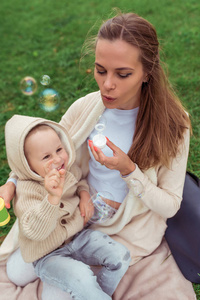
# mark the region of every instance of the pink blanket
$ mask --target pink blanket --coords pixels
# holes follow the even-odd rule
[[[149,256],[145,258],[130,268],[122,279],[113,296],[113,300],[195,300],[196,298],[191,282],[185,279],[179,270],[170,252],[167,244],[164,240],[157,250]],[[6,274],[5,265],[1,264],[0,267],[0,300],[41,300],[42,284],[39,279],[29,284],[23,288],[16,286],[9,281]]]

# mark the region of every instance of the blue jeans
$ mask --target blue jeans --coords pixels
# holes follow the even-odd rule
[[[59,288],[66,292],[69,292],[72,298],[79,300],[105,300],[110,299],[121,279],[128,269],[131,258],[128,250],[126,247],[110,238],[109,236],[99,231],[84,229],[74,237],[72,241],[62,247],[57,249],[49,254],[33,263],[37,275],[42,281]],[[103,266],[95,277],[89,265],[99,265]]]

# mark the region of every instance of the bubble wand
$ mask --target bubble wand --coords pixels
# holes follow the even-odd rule
[[[98,123],[95,126],[95,130],[96,128],[97,133],[93,138],[93,142],[94,146],[99,147],[97,148],[103,149],[106,145],[106,141],[107,141],[105,136],[104,136],[102,132],[103,132],[106,127],[106,121],[105,117],[101,116],[100,115]]]

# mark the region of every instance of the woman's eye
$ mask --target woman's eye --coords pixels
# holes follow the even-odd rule
[[[99,69],[96,70],[98,74],[102,75],[106,73],[106,71],[104,70],[97,70]]]
[[[126,78],[130,76],[131,74],[132,76],[132,72],[128,73],[118,73],[117,71],[117,76],[121,78]],[[104,69],[100,70],[102,69],[97,69],[96,67],[96,72],[101,75],[104,75],[108,72]]]
[[[62,148],[58,148],[57,151],[58,152],[62,151]]]
[[[122,74],[118,73],[118,76],[122,78],[126,78],[130,76],[131,75],[133,74],[131,73]]]

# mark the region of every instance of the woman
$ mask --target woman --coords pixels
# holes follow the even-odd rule
[[[171,88],[161,66],[159,55],[159,45],[155,29],[150,23],[137,15],[132,13],[119,15],[106,21],[100,28],[95,43],[95,63],[94,76],[100,91],[92,93],[74,102],[60,121],[65,126],[72,137],[77,153],[77,161],[83,171],[83,176],[88,177],[88,183],[95,189],[109,192],[113,195],[114,201],[118,203],[118,210],[111,220],[99,225],[94,223],[93,227],[111,235],[115,239],[128,247],[130,251],[133,264],[150,254],[160,245],[166,229],[166,219],[176,214],[180,206],[185,176],[189,146],[190,121],[183,107]],[[95,134],[94,127],[100,115],[108,121],[104,132],[107,137],[107,147],[101,150],[93,145],[92,139]],[[1,195],[6,197],[6,193],[11,193],[15,190],[6,188],[9,183],[5,185]],[[50,299],[50,290],[44,288],[43,299]],[[67,299],[68,295],[61,292],[63,299]],[[10,271],[13,267],[12,262],[11,264]],[[12,256],[8,262],[12,261]]]

